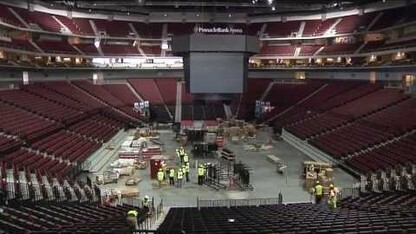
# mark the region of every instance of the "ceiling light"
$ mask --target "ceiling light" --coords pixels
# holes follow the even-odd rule
[[[270,5],[275,1],[273,0],[267,0],[267,3]]]
[[[277,10],[276,9],[274,5],[271,9],[273,11]]]
[[[196,13],[196,17],[199,17],[201,15],[198,13]]]
[[[167,17],[167,13],[164,13],[163,16],[166,17]]]
[[[228,17],[232,17],[232,14],[229,14]]]

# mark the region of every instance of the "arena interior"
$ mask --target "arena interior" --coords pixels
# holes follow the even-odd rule
[[[414,0],[175,0],[0,0],[0,233],[279,233],[416,233],[416,5]]]

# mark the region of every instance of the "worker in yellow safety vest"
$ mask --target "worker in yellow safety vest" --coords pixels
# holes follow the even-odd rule
[[[202,164],[200,164],[198,168],[198,183],[199,185],[203,185],[204,181],[204,178],[205,170]]]
[[[177,186],[180,188],[182,185],[183,177],[183,173],[182,168],[179,168],[177,174]]]
[[[157,179],[159,184],[159,189],[162,185],[162,183],[164,179],[164,173],[162,168],[159,168],[157,175]]]
[[[328,203],[330,207],[330,208],[335,209],[337,208],[337,203],[339,191],[337,187],[336,187],[332,184],[330,184],[328,196]]]
[[[175,171],[172,167],[169,172],[169,181],[170,185],[174,185],[174,183]]]
[[[181,146],[178,151],[179,153],[181,165],[183,162],[183,160],[186,153],[184,148]]]
[[[185,174],[186,182],[189,182],[189,175],[190,169],[189,162],[186,162],[184,165],[184,170]]]
[[[149,196],[146,195],[146,197],[145,195],[142,201],[142,203],[143,209],[147,212],[151,211],[150,210],[150,200]]]
[[[183,159],[183,163],[185,163],[185,164],[189,162],[189,157],[187,153],[185,153]]]
[[[159,168],[161,168],[163,172],[165,172],[167,168],[166,165],[165,161],[161,161],[161,167]],[[163,180],[165,180],[167,176],[165,174]]]
[[[135,231],[136,230],[138,225],[137,224],[137,220],[138,214],[139,214],[137,210],[129,210],[127,213],[127,221],[129,224],[130,229],[131,231]]]
[[[316,180],[316,185],[315,185],[313,193],[314,193],[315,197],[315,202],[316,204],[320,204],[321,201],[323,197],[323,187],[318,180],[317,182]]]

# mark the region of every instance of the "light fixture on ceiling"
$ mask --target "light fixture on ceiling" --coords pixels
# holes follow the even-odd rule
[[[277,10],[276,9],[275,6],[272,6],[271,9],[273,11]]]

